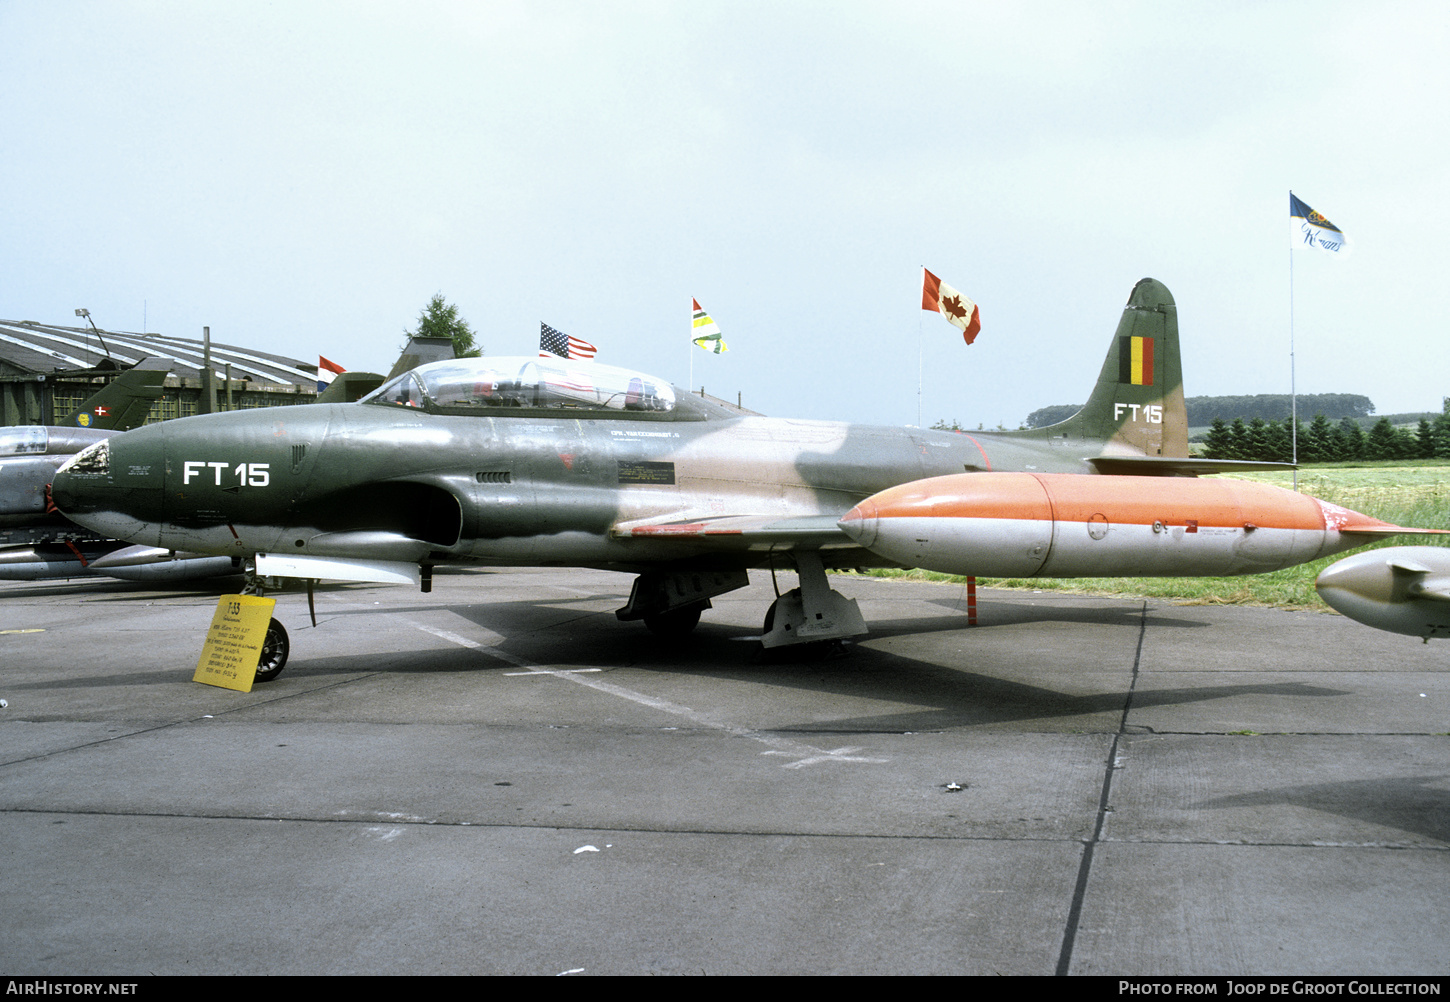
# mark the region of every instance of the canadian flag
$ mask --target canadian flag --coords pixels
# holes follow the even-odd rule
[[[962,330],[966,344],[972,344],[980,330],[980,320],[978,306],[964,295],[946,284],[929,271],[923,268],[922,310],[938,312],[951,324]]]

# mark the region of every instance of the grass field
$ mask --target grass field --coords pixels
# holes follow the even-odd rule
[[[1316,464],[1299,469],[1299,491],[1394,524],[1417,527],[1450,529],[1450,463],[1441,460],[1402,463]],[[1268,574],[1223,578],[1183,578],[977,579],[980,586],[1119,596],[1160,598],[1186,604],[1239,604],[1328,610],[1314,592],[1313,582],[1324,567],[1347,554],[1342,554]],[[864,573],[880,577],[959,582],[966,578],[926,571],[877,570]],[[1367,547],[1405,545],[1446,545],[1450,537],[1401,536]],[[1240,478],[1292,489],[1292,473],[1239,474]]]

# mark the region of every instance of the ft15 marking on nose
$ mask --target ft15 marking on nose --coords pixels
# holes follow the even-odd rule
[[[235,477],[239,486],[267,487],[270,482],[269,463],[240,463],[233,467],[227,462],[183,461],[183,485],[189,485],[194,478],[205,476],[208,469],[214,471],[214,481],[216,486],[222,486],[224,474],[230,477]]]

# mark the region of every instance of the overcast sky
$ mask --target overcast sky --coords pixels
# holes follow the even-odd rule
[[[1355,242],[1348,259],[1295,252],[1293,297],[1299,392],[1364,392],[1382,413],[1438,408],[1450,389],[1445,313],[1450,94],[1450,6],[1442,3],[546,3],[245,3],[0,0],[0,318],[71,325],[83,305],[102,328],[212,337],[314,361],[319,352],[348,368],[386,370],[431,294],[456,303],[489,354],[533,354],[541,320],[598,345],[600,360],[686,382],[694,352],[694,385],[773,415],[900,424],[917,422],[918,337],[925,341],[924,419],[1013,427],[1038,406],[1085,401],[1130,288],[1144,275],[1164,281],[1178,300],[1188,395],[1288,392],[1290,292],[1288,190],[1327,216]],[[921,264],[979,302],[983,331],[974,347],[919,305]],[[711,357],[688,344],[691,296],[719,322],[731,351]]]

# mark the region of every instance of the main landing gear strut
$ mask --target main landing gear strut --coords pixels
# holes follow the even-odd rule
[[[855,600],[849,599],[830,588],[819,551],[801,550],[792,553],[800,577],[800,586],[776,598],[766,615],[761,640],[764,648],[837,641],[869,632]],[[704,609],[711,607],[710,598],[748,585],[748,575],[744,570],[730,571],[677,571],[644,573],[635,580],[628,604],[615,612],[620,621],[641,620],[656,636],[683,637],[695,628]]]
[[[653,572],[640,575],[634,582],[629,601],[615,613],[620,621],[642,620],[651,632],[661,637],[674,638],[686,636],[695,628],[704,609],[711,607],[710,598],[748,585],[748,574],[744,571],[702,571]]]
[[[830,588],[819,552],[812,550],[798,550],[793,553],[800,579],[799,587],[779,596],[767,611],[761,641],[766,650],[783,646],[835,641],[865,634],[868,630],[855,599],[849,599]]]

